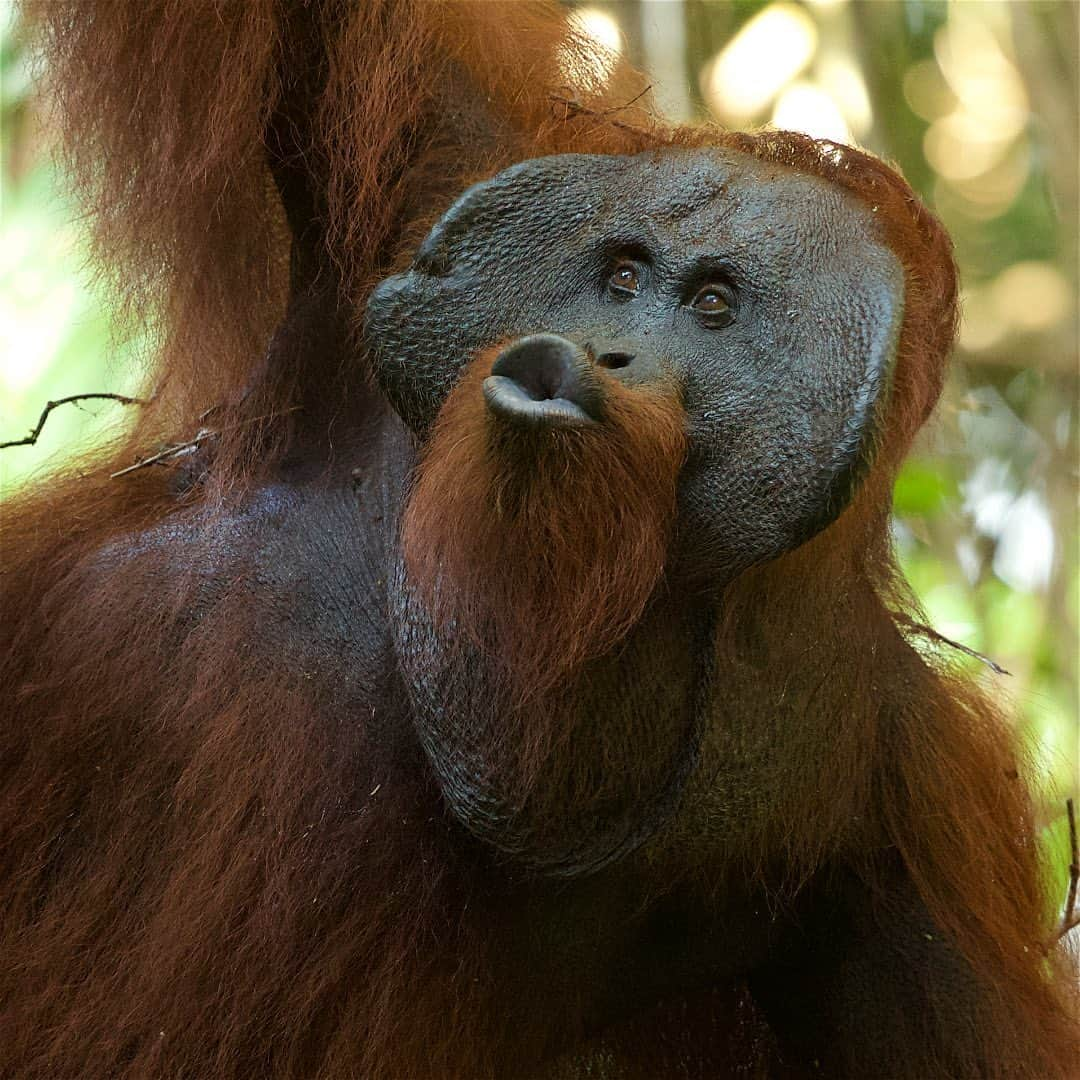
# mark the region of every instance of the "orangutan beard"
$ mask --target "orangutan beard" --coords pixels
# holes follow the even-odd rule
[[[629,388],[600,370],[605,393],[605,420],[587,428],[522,430],[489,413],[481,387],[499,350],[492,350],[472,363],[441,409],[415,478],[402,523],[403,554],[410,587],[426,607],[436,630],[481,652],[516,704],[566,687],[584,662],[609,650],[638,623],[664,571],[675,516],[677,479],[686,449],[683,411],[669,387]]]

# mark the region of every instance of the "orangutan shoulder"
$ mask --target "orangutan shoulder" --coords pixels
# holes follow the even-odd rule
[[[127,617],[139,621],[139,607],[159,619],[165,606],[174,640],[228,626],[227,637],[243,636],[247,642],[273,656],[282,650],[295,657],[321,656],[326,663],[342,664],[360,654],[381,651],[385,632],[385,554],[351,489],[270,485],[257,489],[239,505],[223,512],[199,506],[173,515],[148,529],[119,538],[92,555],[84,565],[83,580],[91,591],[112,587],[137,601]]]

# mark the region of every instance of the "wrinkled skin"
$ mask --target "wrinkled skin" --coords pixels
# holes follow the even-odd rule
[[[681,485],[680,552],[693,572],[715,585],[752,563],[777,555],[824,528],[843,508],[873,446],[875,414],[887,389],[902,312],[902,274],[895,257],[875,236],[868,210],[818,179],[778,170],[731,153],[696,151],[624,159],[571,155],[522,163],[464,193],[424,242],[409,273],[385,281],[369,301],[367,332],[384,390],[407,426],[423,435],[463,366],[481,347],[537,331],[554,332],[599,354],[620,349],[636,359],[613,374],[633,385],[672,375],[683,398],[691,446]],[[711,280],[731,284],[737,309],[729,326],[703,326],[686,306],[697,289]],[[621,257],[641,266],[641,292],[630,300],[606,288],[611,269]]]

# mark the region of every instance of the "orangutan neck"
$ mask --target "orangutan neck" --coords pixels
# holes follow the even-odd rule
[[[396,627],[400,660],[409,684],[417,730],[451,809],[464,826],[521,867],[552,876],[575,876],[595,870],[636,848],[672,817],[696,760],[707,681],[711,618],[707,607],[663,592],[655,597],[641,621],[615,649],[586,663],[571,681],[555,693],[514,706],[500,684],[496,665],[452,642],[450,634],[435,631],[415,600],[401,599]]]

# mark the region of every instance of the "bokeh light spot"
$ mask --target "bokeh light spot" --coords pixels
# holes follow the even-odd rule
[[[853,135],[839,106],[827,92],[812,84],[798,81],[786,89],[781,96],[772,114],[771,123],[777,128],[801,132],[816,138],[821,138],[843,143],[853,142]]]
[[[704,72],[703,83],[705,96],[711,107],[721,116],[734,120],[752,118],[771,103],[783,87],[802,72],[812,59],[817,47],[818,33],[815,23],[803,8],[790,3],[774,3],[747,22]]]

